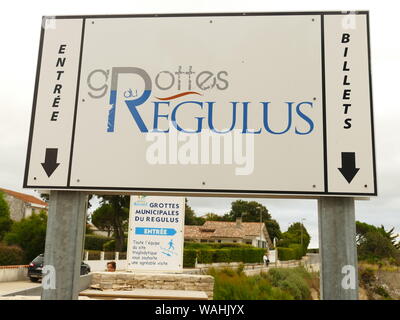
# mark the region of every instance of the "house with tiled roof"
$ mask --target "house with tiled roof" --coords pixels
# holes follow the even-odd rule
[[[236,222],[216,221],[207,221],[201,226],[189,225],[185,225],[184,236],[185,241],[220,243],[237,243],[250,244],[256,247],[266,248],[267,246],[272,249],[272,243],[264,223],[258,222],[242,222],[242,218],[237,218]]]
[[[33,213],[38,213],[42,210],[47,211],[48,207],[47,203],[31,195],[26,194],[6,189],[0,187],[0,192],[4,193],[4,198],[8,204],[10,209],[10,216],[13,221],[20,221],[21,219],[29,217]]]

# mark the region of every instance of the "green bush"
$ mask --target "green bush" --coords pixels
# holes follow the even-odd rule
[[[359,279],[361,283],[365,286],[372,285],[375,281],[375,275],[373,270],[369,268],[360,268],[359,271]]]
[[[184,242],[184,248],[187,249],[213,249],[232,248],[247,248],[252,247],[251,245],[239,243],[209,243],[189,242]]]
[[[304,249],[305,248],[300,245],[302,244],[289,244],[289,248],[293,250],[294,252],[294,260],[301,260],[301,259],[305,254]]]
[[[110,240],[103,244],[102,250],[105,251],[115,251],[115,245],[116,241],[114,240]],[[127,239],[125,239],[123,248],[122,249],[123,251],[127,251]]]
[[[103,245],[111,240],[112,240],[112,238],[96,235],[86,235],[85,238],[85,247],[84,245],[85,250],[96,250],[103,251]]]
[[[268,276],[272,285],[281,289],[289,293],[297,300],[301,300],[310,299],[310,290],[306,279],[310,279],[311,275],[302,267],[295,268],[286,268],[288,269],[280,268],[273,268],[268,271]]]
[[[208,249],[201,249],[197,251],[197,259],[198,263],[204,264],[213,263],[214,261],[214,254],[216,250]]]
[[[24,263],[24,253],[22,249],[20,247],[16,246],[7,246],[0,243],[0,264],[1,266],[10,265],[20,265]]]
[[[252,247],[254,248],[248,248],[244,250],[243,251],[243,262],[246,263],[261,263],[262,261],[263,256],[265,252],[265,249],[260,248],[256,248]]]
[[[231,248],[230,251],[230,258],[231,262],[244,262],[243,253],[246,249],[240,248]]]
[[[0,191],[0,241],[2,241],[4,237],[5,234],[10,231],[12,226],[13,222],[10,217],[10,212],[8,203],[5,200],[4,195],[2,191]]]
[[[231,249],[218,249],[220,250],[215,250],[214,257],[213,261],[216,262],[231,262]]]
[[[229,248],[253,248],[253,246],[247,244],[237,243],[212,243],[213,247],[214,245],[216,249]]]
[[[33,213],[30,217],[25,218],[18,222],[14,222],[11,228],[11,231],[7,233],[4,238],[4,242],[8,245],[17,245],[23,249],[24,253],[24,263],[28,264],[31,261],[40,254],[44,253],[46,233],[47,223],[47,215],[45,211],[42,211],[38,214]]]
[[[260,276],[247,276],[242,273],[229,268],[223,268],[221,271],[214,268],[210,268],[208,273],[214,277],[214,300],[293,300],[293,297],[289,293],[284,291],[279,288],[274,288],[266,277]]]
[[[186,268],[194,268],[195,266],[197,251],[193,249],[184,249],[183,260],[183,267]]]
[[[278,253],[278,258],[280,261],[295,260],[295,252],[293,249],[289,248],[281,247],[277,247]]]
[[[383,297],[388,300],[392,300],[391,296],[389,294],[386,289],[381,286],[377,286],[379,287],[375,287],[373,291],[377,294]]]
[[[243,247],[227,247],[219,249],[213,249],[207,248],[195,249],[191,246],[188,246],[192,249],[185,248],[185,250],[193,250],[197,252],[197,262],[201,264],[222,263],[236,262],[251,263],[261,263],[262,259],[265,249],[250,247],[247,246]]]

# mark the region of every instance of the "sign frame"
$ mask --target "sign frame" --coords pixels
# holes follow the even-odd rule
[[[23,187],[41,190],[58,190],[87,191],[93,193],[131,194],[168,195],[215,196],[225,196],[232,197],[243,196],[247,197],[308,198],[317,198],[321,196],[342,196],[363,198],[377,195],[376,153],[375,148],[373,104],[372,92],[371,62],[369,20],[369,11],[357,11],[353,12],[343,11],[310,11],[306,12],[248,12],[226,13],[198,13],[172,14],[134,14],[112,15],[82,15],[70,16],[65,15],[50,17],[55,19],[82,19],[82,31],[76,94],[74,112],[68,174],[68,182],[66,186],[31,185],[28,183],[36,109],[40,74],[43,51],[45,28],[42,22],[35,85],[28,143]],[[178,188],[152,188],[130,187],[116,187],[70,186],[71,168],[73,160],[73,150],[78,102],[80,77],[84,37],[85,23],[87,19],[110,18],[139,18],[194,17],[211,17],[250,16],[294,16],[297,15],[320,15],[321,21],[322,97],[323,120],[324,126],[323,130],[324,154],[324,180],[325,184],[324,191],[291,191],[269,190],[243,190],[195,188],[190,189]],[[366,15],[366,31],[368,51],[368,73],[371,131],[371,137],[374,192],[330,192],[328,188],[327,157],[326,100],[325,85],[326,85],[325,66],[324,25],[324,17],[331,15],[349,15],[347,14]],[[49,17],[43,17],[44,22]]]

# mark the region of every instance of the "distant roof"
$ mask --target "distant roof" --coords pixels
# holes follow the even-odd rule
[[[26,194],[17,192],[10,190],[2,188],[0,188],[0,191],[19,199],[25,202],[39,205],[48,207],[48,205],[47,203],[31,195]]]
[[[227,238],[251,238],[260,234],[261,228],[265,234],[269,237],[266,229],[264,224],[259,222],[241,222],[239,228],[236,222],[214,221],[207,221],[201,226],[185,225],[185,239],[204,239]]]

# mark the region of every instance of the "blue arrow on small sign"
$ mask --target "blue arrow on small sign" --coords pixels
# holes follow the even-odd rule
[[[135,234],[140,235],[153,235],[168,236],[172,236],[176,234],[176,230],[172,228],[160,228],[140,227],[136,227],[135,230]]]

